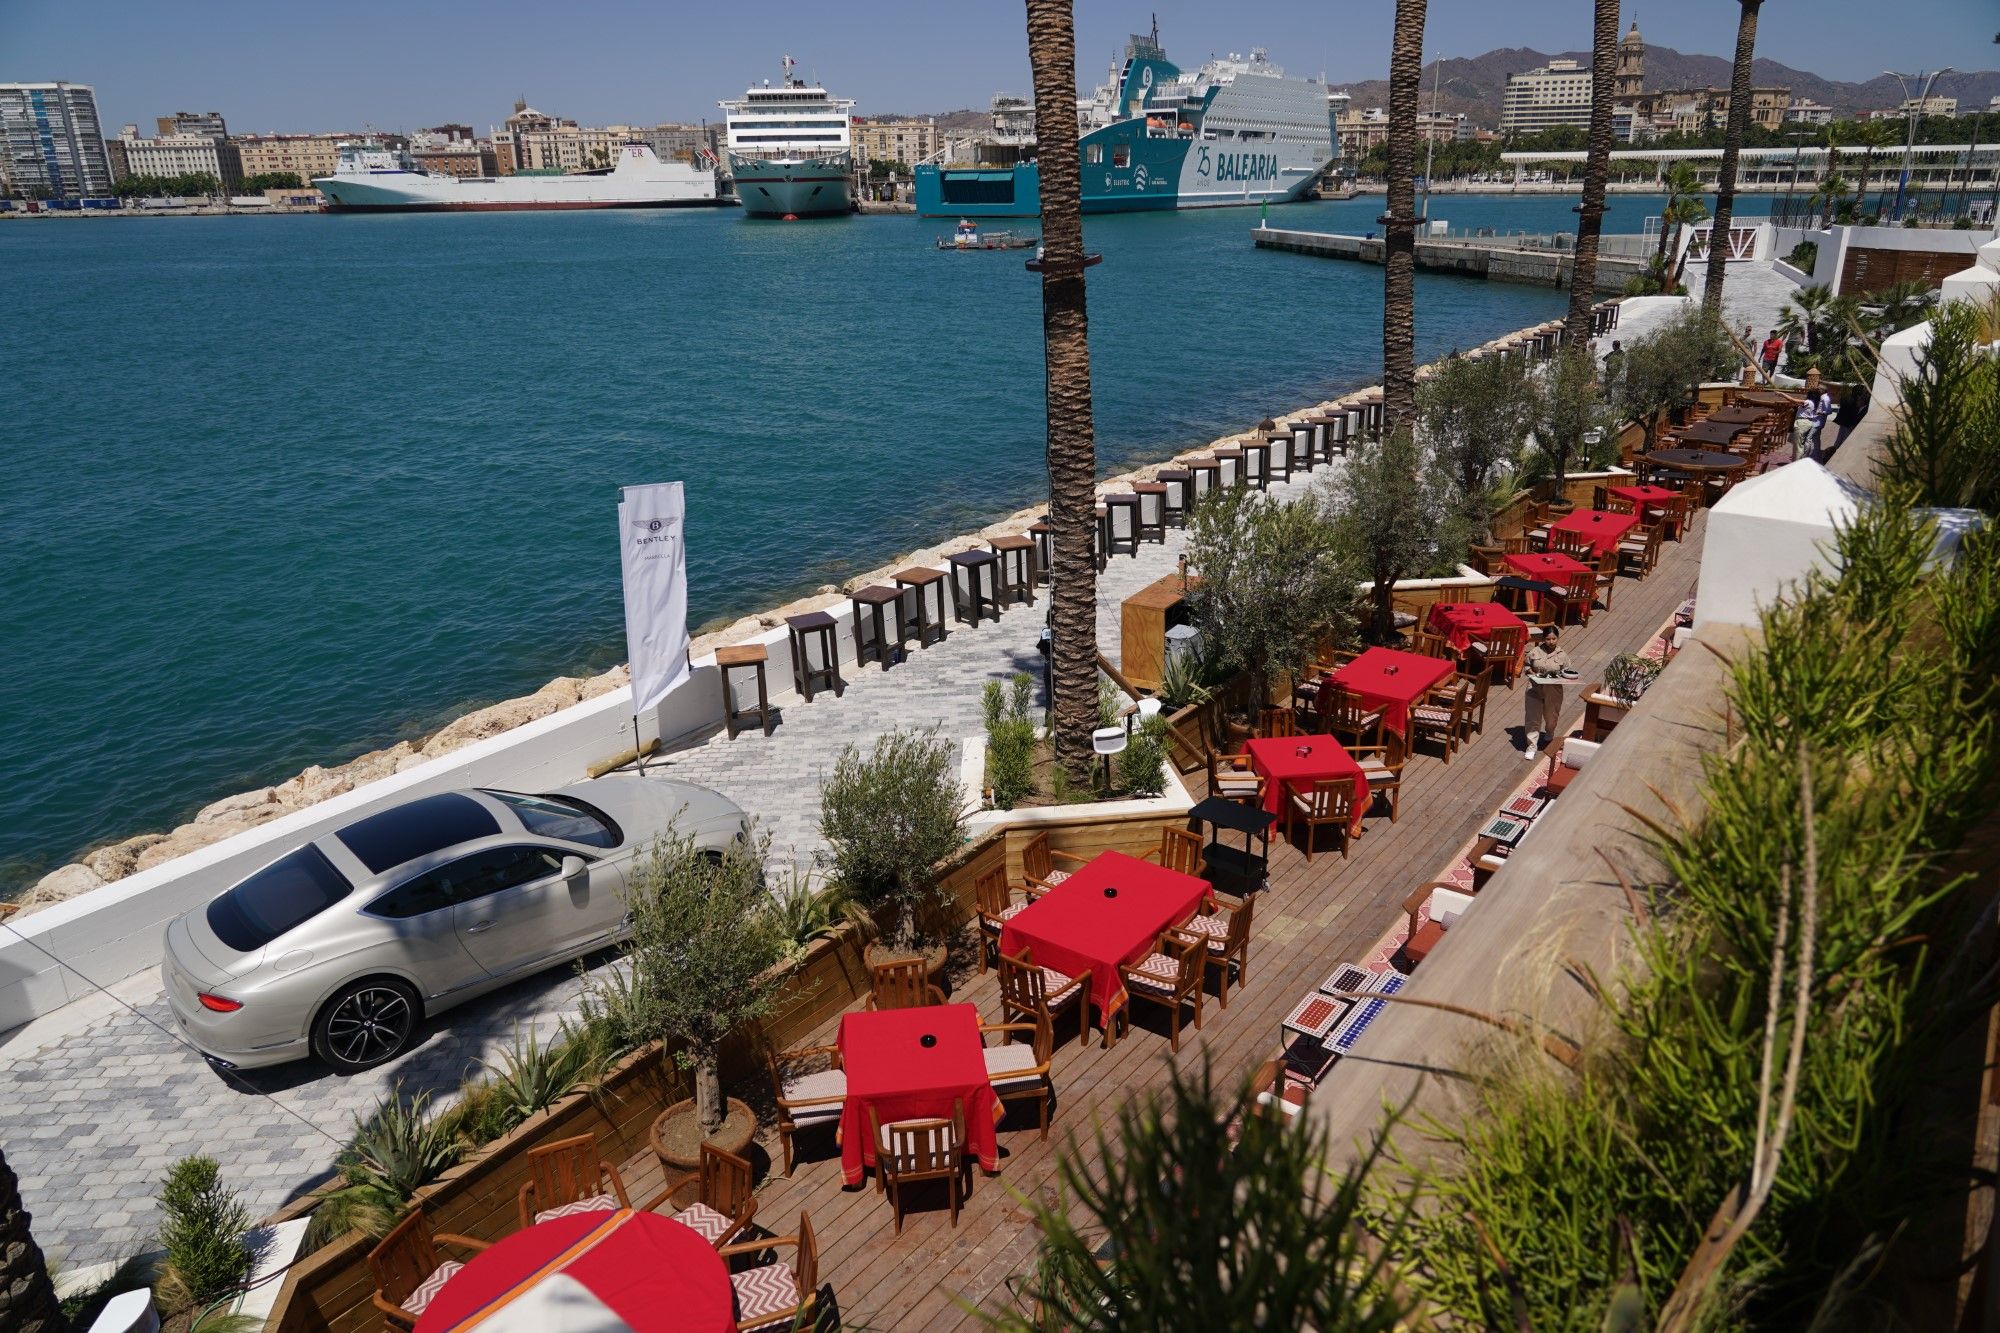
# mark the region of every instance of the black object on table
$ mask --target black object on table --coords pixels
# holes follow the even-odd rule
[[[1214,831],[1203,851],[1211,882],[1220,887],[1224,877],[1245,892],[1265,887],[1268,876],[1269,829],[1277,817],[1261,808],[1211,795],[1190,810],[1190,818],[1199,823],[1213,826]],[[1220,841],[1220,833],[1225,830],[1243,833],[1243,849],[1225,846]],[[1261,840],[1263,852],[1253,851],[1254,840]]]
[[[1718,451],[1691,449],[1660,449],[1640,457],[1642,462],[1676,469],[1702,471],[1728,471],[1746,466],[1749,460],[1739,455]]]

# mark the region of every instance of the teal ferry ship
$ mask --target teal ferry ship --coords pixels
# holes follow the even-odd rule
[[[1080,110],[1082,207],[1085,214],[1282,202],[1304,197],[1335,156],[1333,113],[1324,84],[1288,77],[1259,50],[1210,61],[1189,75],[1167,60],[1154,29],[1152,36],[1133,36],[1106,82]],[[1019,132],[1021,104],[1005,98],[995,101],[996,134],[992,138],[947,146],[946,153],[970,153],[970,164],[920,164],[914,171],[917,212],[922,216],[1029,217],[1040,213],[1038,168]],[[1002,102],[1012,114],[1003,124]]]

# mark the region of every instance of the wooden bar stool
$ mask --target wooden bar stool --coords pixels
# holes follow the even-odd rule
[[[1291,434],[1274,434],[1268,443],[1266,469],[1269,480],[1289,482],[1295,468],[1295,437]]]
[[[795,687],[808,703],[812,700],[815,687],[832,690],[838,698],[844,691],[844,682],[838,670],[837,621],[828,612],[822,611],[787,617]],[[813,666],[812,659],[814,647],[818,647],[821,665]]]
[[[1220,488],[1221,484],[1220,464],[1212,457],[1203,455],[1189,460],[1188,470],[1191,474],[1189,496],[1190,507],[1211,492]]]
[[[1041,574],[1034,538],[1014,535],[991,538],[989,544],[998,558],[996,573],[996,596],[1002,602],[1035,602],[1034,590]]]
[[[998,620],[1001,608],[998,593],[998,572],[999,558],[992,550],[959,552],[946,557],[952,567],[950,581],[953,617],[976,627],[990,607],[991,618]],[[965,575],[966,591],[961,596],[959,575]]]
[[[715,653],[721,681],[725,713],[725,723],[731,740],[736,738],[740,724],[754,715],[766,736],[770,735],[770,711],[766,676],[767,650],[759,642],[721,647]],[[736,709],[730,671],[740,668],[754,668],[757,698],[756,708]]]
[[[904,656],[908,622],[902,611],[903,590],[885,585],[874,585],[854,591],[850,598],[853,618],[857,668],[870,660],[877,661],[885,671]],[[864,635],[864,625],[872,623],[872,639]],[[894,626],[894,647],[891,651],[889,629]]]
[[[934,640],[941,643],[947,638],[948,620],[943,583],[946,577],[943,571],[922,567],[912,567],[894,574],[893,579],[900,589],[915,590],[915,613],[910,622],[915,630],[916,643],[919,648],[927,647]],[[933,624],[929,612],[929,602],[934,589],[938,616]]]
[[[1245,480],[1243,450],[1235,446],[1222,446],[1212,451],[1219,468],[1218,481],[1220,485],[1231,487],[1243,484]]]
[[[1139,497],[1138,532],[1140,540],[1163,544],[1166,539],[1166,502],[1168,487],[1162,482],[1141,482],[1133,483],[1133,492]]]
[[[1242,479],[1245,484],[1252,485],[1261,490],[1267,490],[1270,478],[1272,446],[1268,439],[1260,437],[1246,442],[1241,447]]]
[[[1303,452],[1309,463],[1308,470],[1330,459],[1327,446],[1328,424],[1325,416],[1317,416],[1308,423],[1308,433],[1305,440]]]
[[[1108,507],[1101,503],[1096,506],[1095,526],[1093,530],[1093,557],[1098,571],[1103,572],[1108,564],[1110,549],[1110,523]]]
[[[1029,530],[1029,536],[1034,544],[1037,568],[1044,581],[1052,579],[1053,558],[1052,541],[1052,529],[1047,518],[1036,520]]]
[[[1139,547],[1140,499],[1134,492],[1111,492],[1104,495],[1104,545],[1107,552],[1113,555],[1124,553],[1137,556]]]
[[[1170,526],[1184,527],[1187,510],[1192,500],[1192,474],[1189,469],[1180,467],[1161,468],[1156,474],[1158,483],[1164,488],[1165,494],[1162,509],[1163,524]]]

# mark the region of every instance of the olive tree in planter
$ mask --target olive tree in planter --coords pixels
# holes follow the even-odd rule
[[[1239,721],[1254,722],[1254,710],[1268,699],[1272,671],[1293,669],[1308,661],[1323,638],[1340,636],[1349,624],[1354,581],[1351,565],[1340,557],[1334,530],[1322,505],[1309,499],[1288,504],[1244,486],[1215,491],[1195,505],[1188,516],[1187,557],[1199,579],[1191,583],[1185,596],[1192,620],[1201,633],[1205,660],[1224,669],[1245,671],[1249,678],[1251,715]]]
[[[678,1066],[692,1075],[694,1098],[669,1107],[654,1125],[654,1142],[675,1164],[698,1161],[700,1142],[708,1140],[736,1152],[746,1146],[755,1129],[755,1115],[743,1102],[723,1097],[719,1068],[720,1047],[733,1033],[767,1015],[784,974],[778,965],[787,955],[786,943],[769,908],[762,873],[768,838],[738,841],[719,854],[698,850],[690,838],[669,834],[637,868],[627,896],[633,925],[627,951],[630,966],[629,993],[619,1001],[636,1026],[660,1038]]]
[[[1568,472],[1579,461],[1587,467],[1606,461],[1605,454],[1615,440],[1614,423],[1597,391],[1595,359],[1581,347],[1566,348],[1544,372],[1537,385],[1533,440],[1540,469],[1553,479],[1553,500],[1566,504],[1565,490]],[[1596,450],[1587,453],[1587,439],[1592,430],[1600,431]],[[1629,378],[1631,359],[1628,355],[1626,373]]]
[[[879,737],[866,755],[854,744],[845,747],[821,785],[820,831],[827,845],[832,875],[850,899],[873,912],[887,945],[902,956],[924,956],[942,969],[951,898],[939,883],[939,864],[962,848],[966,835],[961,791],[953,761],[953,746],[933,730],[896,730]]]
[[[1626,351],[1621,378],[1619,406],[1625,416],[1643,426],[1645,451],[1653,449],[1662,417],[1696,402],[1699,384],[1729,374],[1737,359],[1724,330],[1711,316],[1692,306],[1687,312],[1632,343]]]
[[[1454,570],[1464,551],[1468,529],[1458,505],[1454,481],[1406,431],[1398,431],[1376,446],[1351,454],[1344,470],[1324,486],[1323,497],[1332,518],[1331,530],[1343,558],[1336,563],[1346,570],[1358,570],[1370,583],[1368,639],[1380,644],[1397,640],[1392,593],[1398,580]],[[1350,590],[1357,575],[1347,574]]]
[[[1454,475],[1461,512],[1481,542],[1491,542],[1494,515],[1514,500],[1519,484],[1519,459],[1524,444],[1535,423],[1538,399],[1525,361],[1514,356],[1453,357],[1437,365],[1435,373],[1418,388],[1420,434],[1434,452],[1436,463]]]

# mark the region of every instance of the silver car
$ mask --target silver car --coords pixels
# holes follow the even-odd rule
[[[719,854],[747,832],[743,811],[718,793],[688,783],[616,774],[540,795],[481,789],[427,795],[365,816],[274,861],[166,928],[163,974],[167,997],[181,1029],[208,1058],[231,1069],[264,1066],[315,1055],[339,1072],[356,1072],[392,1058],[411,1046],[424,1018],[489,990],[621,940],[630,929],[624,890],[636,857],[670,827],[706,854]]]

